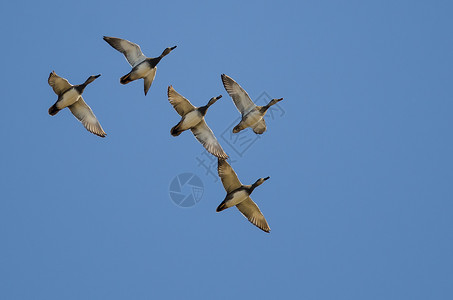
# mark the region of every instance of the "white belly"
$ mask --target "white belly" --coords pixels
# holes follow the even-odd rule
[[[248,127],[252,126],[261,120],[263,117],[260,113],[260,112],[256,110],[253,110],[247,114],[244,119],[243,122],[246,127]]]
[[[72,89],[71,89],[65,93],[63,95],[59,100],[56,105],[58,109],[62,109],[69,106],[73,104],[79,99],[80,95],[73,87]]]
[[[180,127],[181,130],[186,130],[191,128],[197,125],[202,119],[203,118],[200,113],[196,110],[194,110],[185,115]]]
[[[131,73],[130,79],[136,80],[137,79],[143,78],[145,77],[150,73],[151,69],[148,64],[149,63],[144,62],[140,64],[139,64],[135,70]]]
[[[249,195],[246,191],[242,190],[240,191],[238,191],[233,194],[233,198],[229,200],[225,203],[226,205],[226,207],[231,207],[236,205],[244,201]]]

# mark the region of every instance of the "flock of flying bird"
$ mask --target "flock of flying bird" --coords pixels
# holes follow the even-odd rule
[[[175,91],[170,85],[167,92],[169,102],[181,117],[180,122],[171,129],[171,135],[178,136],[183,132],[190,129],[197,140],[204,146],[207,151],[218,158],[218,174],[227,193],[226,197],[216,210],[218,212],[233,206],[237,207],[242,214],[253,224],[266,232],[270,232],[270,227],[257,205],[250,197],[254,189],[270,178],[260,178],[251,185],[243,185],[232,168],[226,160],[228,156],[224,151],[206,122],[204,118],[209,107],[223,96],[212,97],[205,106],[196,107],[187,99]],[[49,75],[48,82],[58,97],[57,101],[49,109],[49,114],[53,116],[63,109],[68,107],[71,112],[83,125],[88,131],[101,137],[106,137],[105,132],[91,109],[82,98],[82,94],[87,85],[91,83],[101,75],[90,76],[84,83],[77,85],[72,85],[53,71]],[[156,67],[162,58],[170,53],[176,46],[165,49],[159,57],[149,58],[144,55],[138,45],[123,39],[104,36],[104,40],[115,49],[123,54],[133,69],[130,72],[120,78],[120,83],[125,84],[140,79],[144,79],[144,91],[145,97],[156,75]],[[269,108],[283,99],[272,99],[267,105],[261,106],[255,105],[245,90],[229,76],[222,74],[221,78],[224,86],[242,117],[240,123],[232,129],[235,134],[249,127],[257,134],[262,134],[267,130],[264,116]]]

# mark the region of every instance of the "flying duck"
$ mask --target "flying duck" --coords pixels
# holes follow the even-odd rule
[[[53,88],[54,93],[58,95],[58,98],[54,105],[51,106],[48,111],[50,115],[54,116],[61,110],[67,106],[71,112],[83,125],[88,131],[101,137],[105,137],[106,134],[100,124],[90,107],[87,105],[82,97],[82,94],[86,86],[92,82],[101,75],[90,76],[84,83],[77,85],[71,85],[66,79],[59,76],[53,71],[49,74],[48,84]]]
[[[206,106],[197,107],[193,106],[190,101],[175,91],[173,87],[169,85],[168,90],[168,99],[170,103],[181,117],[181,121],[171,129],[171,135],[178,136],[184,131],[190,129],[198,141],[204,146],[207,151],[217,157],[226,159],[228,156],[222,148],[211,130],[206,123],[204,117],[209,107],[222,97],[222,95],[211,98]]]
[[[239,180],[235,172],[226,160],[218,159],[218,173],[220,177],[227,194],[222,203],[217,207],[216,211],[219,212],[235,205],[241,213],[253,224],[264,231],[268,233],[270,232],[270,228],[267,222],[256,203],[250,198],[250,195],[256,187],[260,185],[271,177],[259,178],[256,182],[251,185],[243,185]]]
[[[222,73],[221,77],[223,84],[225,88],[228,93],[232,98],[236,107],[241,114],[242,115],[242,119],[238,125],[233,128],[233,133],[237,133],[249,127],[251,127],[256,134],[263,134],[266,130],[266,124],[264,118],[264,116],[269,108],[283,99],[284,98],[276,99],[272,99],[267,105],[263,106],[259,106],[255,105],[245,90],[235,81],[230,77]]]
[[[177,46],[166,48],[159,57],[151,58],[146,57],[142,52],[139,45],[123,39],[104,36],[103,39],[115,49],[124,54],[127,60],[132,67],[132,70],[127,74],[120,78],[120,84],[126,84],[132,81],[143,78],[144,80],[144,91],[145,97],[153,81],[156,74],[156,66],[164,56],[168,55],[171,51],[177,47]]]

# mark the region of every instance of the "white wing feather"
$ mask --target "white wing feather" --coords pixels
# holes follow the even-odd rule
[[[145,60],[146,58],[142,52],[140,46],[127,40],[113,37],[104,36],[104,40],[108,43],[115,49],[120,52],[124,55],[131,66],[134,67]]]
[[[106,134],[100,124],[90,107],[86,103],[81,96],[78,101],[68,107],[72,113],[83,125],[88,131],[101,137],[105,137]]]

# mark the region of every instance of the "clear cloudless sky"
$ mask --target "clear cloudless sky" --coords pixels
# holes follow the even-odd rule
[[[449,1],[229,1],[3,1],[0,5],[2,86],[0,129],[0,299],[390,299],[453,299],[453,143],[452,139],[453,119],[453,3]],[[260,177],[272,177],[252,193],[273,231],[268,235],[249,223],[234,207],[218,214],[214,210],[226,195],[221,183],[198,164],[204,149],[188,131],[175,138],[168,133],[180,118],[168,102],[166,92],[169,84],[196,105],[205,105],[211,96],[224,95],[208,112],[206,120],[231,158],[233,166],[243,184],[250,184]],[[269,130],[239,156],[227,142],[229,126],[240,116],[219,79],[222,72],[233,77],[256,100],[264,91],[272,98],[285,98],[267,120]],[[67,109],[52,117],[46,112],[57,98],[46,82],[52,69],[73,84],[82,83],[90,74],[103,74],[83,92],[85,100],[91,106],[108,135],[104,140],[86,131]],[[101,39],[104,35],[124,38],[139,44],[146,56],[158,56],[166,46],[179,46],[158,65],[157,75],[147,97],[143,93],[143,80],[122,86],[118,79],[131,69],[123,56]],[[171,201],[168,190],[174,177],[182,173],[194,173],[204,184],[202,200],[191,208],[181,208]]]

